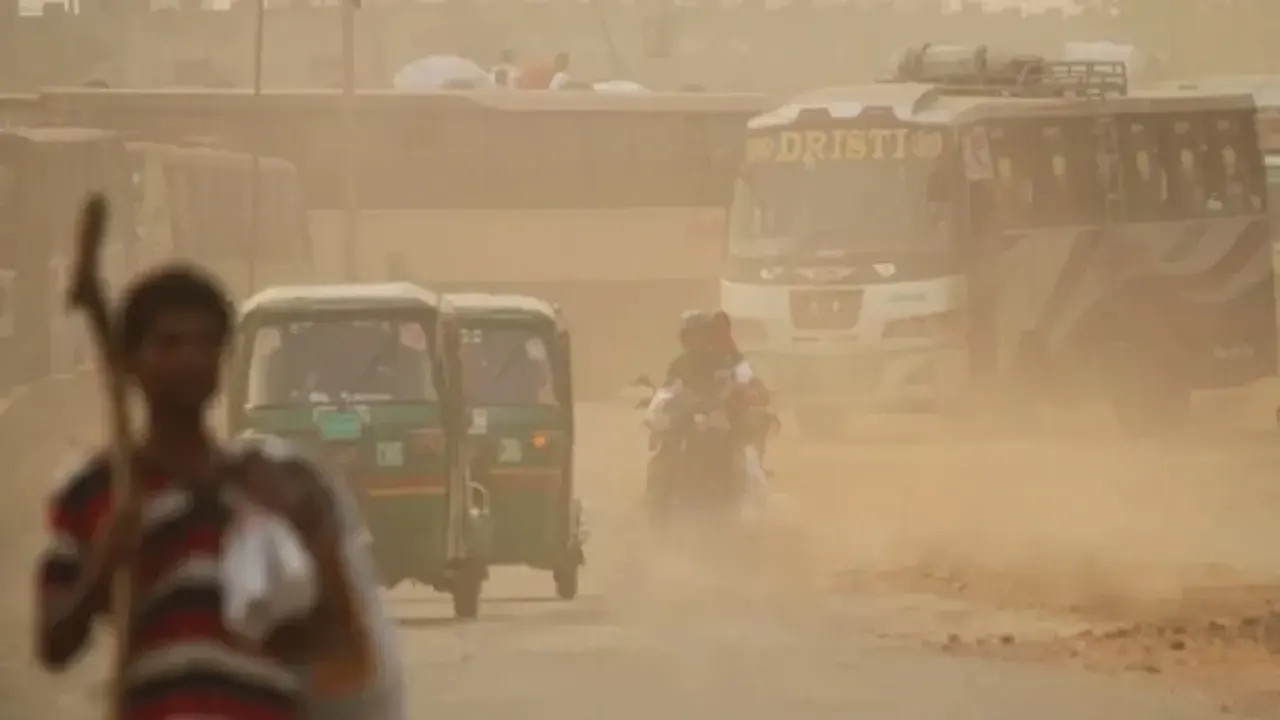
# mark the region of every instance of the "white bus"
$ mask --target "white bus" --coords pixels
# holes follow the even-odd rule
[[[808,434],[833,435],[854,408],[933,407],[992,395],[1060,402],[1099,393],[1112,403],[1120,420],[1142,427],[1180,416],[1193,389],[1244,384],[1274,371],[1275,331],[1270,254],[1262,255],[1268,232],[1263,170],[1251,97],[1182,90],[1130,93],[1123,63],[1047,61],[1035,56],[1000,56],[984,48],[926,48],[907,54],[890,82],[808,91],[751,120],[733,205],[721,287],[722,306],[734,316],[744,349],[796,410],[799,427]]]

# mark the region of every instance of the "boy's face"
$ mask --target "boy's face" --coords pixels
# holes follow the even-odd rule
[[[218,389],[224,340],[218,320],[209,313],[195,310],[174,309],[164,311],[158,316],[132,357],[130,370],[152,404],[190,408],[203,406]]]

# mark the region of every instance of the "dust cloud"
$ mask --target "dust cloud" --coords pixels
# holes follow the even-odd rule
[[[602,580],[610,603],[652,618],[748,604],[784,613],[842,604],[875,608],[864,614],[875,631],[953,652],[1018,661],[1064,663],[1100,672],[1156,674],[1205,687],[1232,707],[1255,711],[1260,699],[1280,691],[1272,650],[1280,648],[1280,627],[1272,618],[1272,604],[1280,593],[1280,528],[1274,520],[1280,501],[1274,470],[1280,460],[1280,443],[1275,443],[1274,412],[1280,389],[1271,381],[1248,389],[1197,397],[1192,422],[1180,432],[1154,439],[1137,439],[1118,430],[1104,408],[1000,423],[928,416],[863,416],[841,442],[809,442],[788,426],[768,451],[776,496],[765,513],[733,532],[657,537],[639,513],[645,445],[638,414],[621,405],[585,404],[580,411],[579,474],[595,533],[588,573]],[[609,354],[654,353],[671,342],[609,342]],[[582,355],[594,358],[599,337],[578,336]],[[616,377],[629,374],[616,366],[599,372]]]
[[[1273,652],[1280,647],[1280,627],[1273,618],[1272,604],[1280,594],[1280,530],[1274,520],[1280,496],[1272,474],[1280,452],[1266,437],[1224,439],[1220,417],[1200,430],[1157,441],[1137,441],[1106,429],[1063,440],[1043,429],[975,440],[933,419],[869,418],[869,431],[838,444],[816,445],[793,436],[780,439],[770,453],[778,497],[733,566],[722,563],[716,573],[749,573],[751,583],[803,602],[837,599],[879,608],[872,622],[885,634],[913,639],[946,651],[1020,661],[1066,663],[1105,673],[1163,674],[1210,689],[1228,706],[1257,712],[1279,689]],[[1260,388],[1245,401],[1210,399],[1219,417],[1227,405],[1249,416],[1248,404],[1272,396]]]

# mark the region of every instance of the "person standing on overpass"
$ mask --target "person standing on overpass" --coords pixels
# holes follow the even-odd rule
[[[553,90],[562,88],[570,79],[567,73],[571,58],[567,52],[561,51],[555,57],[551,63],[534,63],[525,67],[521,70],[516,82],[516,87],[520,89],[541,90]]]

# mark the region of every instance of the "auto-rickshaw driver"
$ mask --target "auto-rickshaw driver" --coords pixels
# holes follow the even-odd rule
[[[390,323],[382,321],[353,321],[345,322],[297,323],[281,335],[279,346],[268,354],[268,391],[281,402],[331,402],[336,398],[376,397],[422,399],[430,395],[428,384],[430,358],[422,328],[414,324]],[[372,353],[351,353],[354,348],[372,348]]]
[[[547,349],[542,339],[521,329],[471,329],[462,331],[463,340],[461,349],[465,395],[472,404],[483,406],[517,406],[552,405],[556,403]]]

